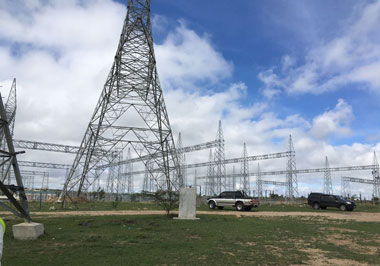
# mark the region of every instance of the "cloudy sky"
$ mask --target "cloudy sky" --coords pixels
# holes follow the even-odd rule
[[[157,65],[175,138],[181,130],[184,145],[191,145],[215,139],[219,118],[222,122],[226,145],[226,158],[241,157],[243,142],[247,143],[248,155],[254,155],[286,151],[288,135],[292,134],[296,151],[297,169],[324,167],[325,156],[329,156],[330,166],[367,165],[372,163],[373,151],[380,151],[380,126],[378,122],[380,91],[380,1],[293,1],[269,0],[265,1],[191,0],[152,0],[151,8]],[[114,56],[126,11],[126,3],[122,1],[100,0],[24,0],[0,0],[0,81],[2,97],[7,96],[13,76],[17,78],[17,108],[15,138],[64,144],[79,145],[103,86]],[[49,162],[72,163],[74,156],[29,151],[19,159]],[[322,189],[323,175],[298,175],[300,195]],[[371,179],[370,171],[332,173],[334,192],[340,193],[340,179],[342,175]],[[286,159],[259,162],[262,171],[285,169]],[[372,186],[351,184],[351,192],[368,196],[372,193]],[[187,162],[201,162],[207,160],[208,150],[187,155]],[[51,172],[51,185],[57,187],[63,183],[63,171]],[[283,188],[268,186],[264,188],[283,194]],[[285,176],[272,176],[265,179],[283,181]],[[250,171],[256,171],[258,162],[250,162]],[[140,190],[141,178],[136,177],[136,190]],[[194,174],[192,169],[188,174],[190,181]],[[199,169],[197,174],[202,175],[206,169]],[[228,165],[227,172],[232,172],[232,165]],[[254,189],[254,178],[250,182]],[[240,171],[238,163],[235,170]]]

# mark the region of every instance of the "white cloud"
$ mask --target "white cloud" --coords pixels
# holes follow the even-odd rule
[[[341,30],[336,30],[340,33],[335,37],[316,47],[311,47],[303,59],[304,63],[296,66],[294,59],[288,55],[284,56],[282,62],[282,73],[275,73],[271,70],[260,72],[259,79],[264,83],[265,87],[271,90],[275,88],[284,90],[289,93],[299,94],[306,93],[318,94],[333,90],[339,89],[345,85],[353,83],[365,85],[367,89],[371,91],[380,92],[380,83],[378,74],[380,71],[380,34],[378,30],[380,26],[380,2],[376,1],[360,8],[360,12],[355,13],[350,22]]]
[[[228,62],[219,52],[214,49],[208,35],[200,36],[195,32],[187,27],[181,20],[179,26],[175,28],[174,32],[170,32],[163,43],[155,46],[157,58],[158,71],[161,76],[161,80],[164,87],[176,88],[186,86],[188,89],[193,84],[200,82],[207,82],[213,84],[223,79],[231,76],[233,68],[232,63]]]
[[[353,119],[352,107],[348,104],[342,99],[339,99],[337,104],[333,110],[327,111],[320,115],[319,115],[313,119],[313,125],[310,131],[312,135],[318,138],[326,140],[329,136],[333,135],[339,137],[349,136],[352,133],[350,128],[350,124]]]

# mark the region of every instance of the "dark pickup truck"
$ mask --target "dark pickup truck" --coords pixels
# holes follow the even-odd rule
[[[342,196],[325,194],[321,193],[310,193],[309,197],[308,198],[308,204],[311,206],[315,209],[325,209],[328,207],[334,207],[338,208],[343,211],[352,211],[356,206],[355,202],[348,200],[344,199]]]
[[[248,211],[252,209],[254,207],[258,207],[259,203],[259,199],[258,198],[256,199],[252,197],[250,197],[243,191],[226,191],[221,193],[219,194],[221,195],[214,197],[208,198],[207,201],[210,209],[215,209],[216,206],[218,209],[222,209],[225,207],[234,207],[239,211],[244,211],[244,210]]]

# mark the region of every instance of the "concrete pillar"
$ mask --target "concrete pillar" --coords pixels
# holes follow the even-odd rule
[[[196,188],[182,188],[180,189],[179,200],[179,216],[174,218],[174,219],[195,220],[200,218],[196,218]]]

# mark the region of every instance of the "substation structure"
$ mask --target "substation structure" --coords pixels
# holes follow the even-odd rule
[[[175,145],[156,67],[150,15],[150,0],[129,0],[127,12],[113,64],[83,138],[79,146],[57,144],[23,140],[12,140],[16,110],[16,81],[13,85],[2,114],[1,149],[6,156],[2,157],[1,172],[2,170],[1,189],[18,211],[18,215],[30,220],[25,192],[26,188],[33,191],[36,187],[47,192],[49,188],[49,172],[20,170],[18,167],[53,169],[62,169],[64,184],[59,199],[65,200],[66,196],[78,196],[83,192],[96,192],[103,188],[110,199],[139,190],[136,185],[136,175],[143,175],[140,190],[149,192],[160,191],[175,191],[182,187],[190,185],[187,175],[188,170],[193,168],[196,173],[199,168],[206,167],[206,176],[195,176],[194,181],[191,185],[197,187],[203,179],[204,195],[215,195],[224,190],[242,189],[251,195],[254,188],[259,197],[263,197],[263,185],[272,185],[284,187],[288,198],[298,197],[298,174],[317,173],[324,173],[324,193],[332,194],[331,172],[342,171],[372,170],[373,176],[372,184],[368,180],[358,181],[354,178],[342,177],[342,183],[359,182],[373,185],[373,196],[379,198],[379,174],[376,156],[372,165],[330,168],[327,157],[323,168],[297,170],[292,136],[290,134],[287,151],[282,152],[250,156],[244,143],[241,157],[225,159],[225,144],[221,121],[219,123],[215,140],[195,145],[183,147],[181,132]],[[23,149],[74,154],[73,164],[66,164],[24,161],[17,162],[14,147]],[[286,158],[286,171],[261,172],[259,163],[256,172],[250,172],[249,161],[271,160]],[[186,164],[186,153],[209,149],[209,160],[205,162]],[[13,201],[6,191],[15,180],[21,203]],[[263,176],[284,175],[285,181],[263,180]],[[231,175],[226,173],[227,165],[241,163],[239,171],[233,166]],[[251,177],[256,177],[255,186],[251,187]],[[35,185],[35,177],[42,181]],[[21,175],[25,181],[23,185]]]

